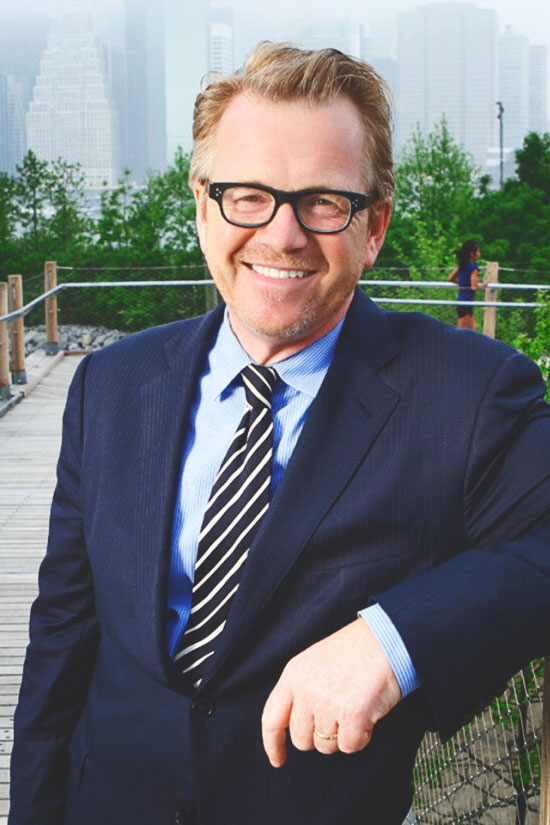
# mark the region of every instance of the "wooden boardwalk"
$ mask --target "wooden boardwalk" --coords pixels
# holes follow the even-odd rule
[[[7,823],[9,758],[12,742],[12,720],[20,682],[24,653],[28,638],[27,629],[29,609],[37,591],[37,574],[39,563],[45,551],[50,503],[55,481],[55,468],[60,445],[61,419],[69,383],[82,356],[70,356],[62,359],[48,375],[43,378],[30,395],[0,419],[0,825]]]

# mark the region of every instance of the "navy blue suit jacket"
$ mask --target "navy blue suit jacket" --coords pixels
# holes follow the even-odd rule
[[[416,314],[383,312],[358,291],[346,318],[337,351],[249,557],[224,633],[196,696],[166,657],[165,610],[170,537],[183,442],[201,368],[222,312],[146,331],[90,356],[80,365],[69,394],[47,554],[40,570],[40,594],[32,609],[31,636],[15,724],[11,825],[172,825],[187,782],[195,786],[201,825],[399,825],[409,807],[414,754],[427,726],[447,737],[520,666],[550,649],[550,409],[542,402],[543,385],[535,365],[508,347]],[[404,638],[423,685],[377,724],[371,744],[360,753],[327,757],[290,748],[286,765],[275,771],[262,750],[260,721],[263,704],[289,658],[354,619],[358,610],[378,599]]]

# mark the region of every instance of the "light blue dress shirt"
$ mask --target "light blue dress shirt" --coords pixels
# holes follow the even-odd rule
[[[192,585],[199,535],[204,513],[216,474],[245,409],[245,392],[238,375],[251,360],[233,333],[227,312],[209,353],[206,366],[199,381],[198,391],[190,416],[191,422],[183,451],[180,481],[173,525],[168,590],[166,630],[170,657],[176,654],[187,623],[191,605]],[[311,405],[331,364],[343,321],[329,333],[294,355],[275,364],[280,379],[275,386],[272,402],[274,451],[272,469],[272,495],[278,486],[301,432]],[[418,686],[414,668],[399,634],[390,619],[377,604],[360,611],[384,648],[404,696]]]

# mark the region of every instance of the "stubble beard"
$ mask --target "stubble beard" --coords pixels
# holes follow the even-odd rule
[[[264,324],[260,325],[251,318],[246,312],[234,305],[228,305],[229,309],[248,330],[255,335],[276,340],[287,341],[304,337],[314,329],[319,316],[319,310],[317,305],[314,301],[310,301],[302,308],[299,316],[292,322],[282,325],[272,325]],[[283,300],[277,296],[272,296],[271,300],[275,313],[278,305]]]

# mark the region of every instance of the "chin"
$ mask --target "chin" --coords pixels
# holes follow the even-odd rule
[[[310,316],[309,318],[306,310],[300,317],[285,323],[280,322],[275,323],[274,319],[253,319],[240,313],[236,313],[239,320],[250,332],[260,337],[275,341],[289,341],[302,338],[312,333],[314,329],[318,326]]]

